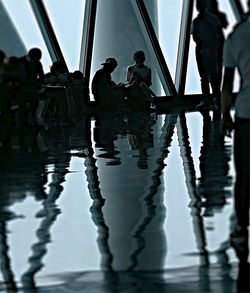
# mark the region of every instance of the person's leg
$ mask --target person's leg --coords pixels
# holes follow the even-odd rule
[[[206,69],[204,65],[204,58],[197,47],[196,48],[196,61],[198,70],[200,77],[201,89],[203,97],[200,103],[200,104],[197,105],[197,110],[205,110],[208,108],[209,104],[209,96],[210,92],[209,85],[209,80],[208,75]]]
[[[244,119],[236,118],[235,126],[234,147],[234,161],[235,165],[236,177],[234,192],[235,209],[237,220],[237,225],[234,232],[231,235],[231,243],[234,248],[239,259],[241,263],[247,262],[249,252],[248,243],[248,237],[249,215],[249,119]]]
[[[204,96],[204,98],[208,98],[206,97],[210,94],[209,85],[209,80],[206,69],[204,65],[204,57],[200,52],[198,48],[196,48],[196,59],[198,71],[200,76],[201,88],[202,93]]]
[[[244,229],[244,230],[248,228],[249,222],[249,151],[250,153],[249,146],[249,119],[244,119],[236,118],[235,127],[234,150],[234,156],[236,175],[235,188],[234,193],[235,191],[235,208],[238,221],[238,225]]]

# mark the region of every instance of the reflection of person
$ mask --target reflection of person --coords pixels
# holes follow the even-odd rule
[[[143,51],[136,51],[134,54],[133,59],[134,57],[135,64],[131,65],[127,68],[127,81],[129,85],[128,90],[128,97],[132,96],[137,98],[138,100],[142,95],[144,99],[145,100],[151,102],[151,97],[152,91],[148,88],[152,85],[151,78],[151,69],[147,66],[144,64],[145,60],[145,55]]]
[[[125,85],[119,84],[117,85],[111,78],[111,73],[114,71],[118,64],[115,58],[109,58],[105,59],[107,60],[103,63],[102,62],[103,68],[99,69],[95,74],[92,81],[92,92],[94,96],[95,100],[98,105],[102,104],[103,105],[112,105],[120,103],[125,96],[126,96],[126,90],[124,86]]]
[[[197,0],[196,5],[199,12],[198,16],[193,20],[191,31],[193,39],[196,44],[196,60],[199,73],[200,77],[202,94],[204,95],[203,100],[198,106],[198,109],[208,109],[211,103],[209,100],[209,96],[210,92],[209,85],[211,85],[214,97],[215,105],[218,106],[220,94],[220,72],[219,68],[221,47],[222,35],[222,27],[221,23],[217,17],[207,9],[204,0]]]
[[[222,93],[222,110],[221,131],[223,135],[230,135],[233,128],[232,118],[230,114],[230,107],[233,101],[232,94],[235,68],[237,68],[239,72],[241,80],[241,87],[236,99],[235,105],[234,140],[234,156],[236,175],[234,194],[235,200],[235,208],[237,219],[237,225],[234,232],[231,235],[231,242],[235,249],[241,263],[247,263],[248,253],[248,237],[249,215],[249,133],[250,111],[249,107],[250,91],[250,57],[249,53],[250,47],[250,36],[249,32],[250,22],[250,17],[248,11],[248,18],[244,21],[236,26],[234,30],[225,42],[223,54],[223,64],[225,68]],[[250,0],[247,5],[250,7]]]

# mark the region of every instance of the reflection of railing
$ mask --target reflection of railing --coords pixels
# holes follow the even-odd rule
[[[97,243],[101,253],[106,257],[102,258],[103,262],[100,267],[105,270],[112,270],[112,265],[113,256],[110,250],[108,242],[109,236],[109,229],[105,222],[103,213],[102,209],[104,205],[105,201],[102,196],[99,184],[97,168],[96,164],[96,160],[94,157],[94,152],[92,146],[89,146],[86,152],[87,156],[84,163],[86,167],[86,171],[85,172],[87,177],[89,194],[93,202],[92,206],[90,207],[90,211],[92,215],[93,222],[94,222],[98,229],[98,234]]]
[[[146,228],[150,223],[155,215],[155,210],[157,207],[154,203],[154,198],[158,191],[159,185],[160,187],[161,182],[160,178],[164,169],[166,165],[165,165],[164,161],[168,156],[169,152],[169,148],[171,144],[175,126],[176,125],[177,115],[171,115],[169,119],[162,129],[163,134],[162,134],[160,154],[159,158],[156,159],[157,167],[153,172],[152,181],[152,185],[150,185],[148,194],[144,197],[145,204],[147,208],[147,214],[144,218],[141,224],[132,236],[132,237],[136,238],[137,242],[137,247],[131,255],[130,259],[132,263],[127,270],[130,271],[136,267],[138,263],[138,257],[139,255],[145,247],[145,240],[143,234]]]
[[[14,280],[13,273],[11,269],[11,265],[8,253],[9,248],[7,242],[7,236],[6,224],[5,222],[1,220],[0,223],[0,257],[1,269],[6,286],[7,292],[11,293],[17,292],[17,288]]]
[[[193,221],[193,225],[194,231],[196,238],[197,247],[201,256],[205,256],[205,264],[207,264],[208,260],[206,257],[207,256],[206,243],[206,239],[204,229],[203,219],[201,215],[201,200],[198,194],[197,195],[196,176],[195,169],[190,146],[185,114],[180,114],[178,118],[177,125],[177,132],[179,143],[180,149],[180,153],[183,160],[184,173],[186,180],[186,184],[189,196],[191,200],[189,206],[191,210],[191,214]]]
[[[50,190],[43,204],[44,206],[43,210],[39,212],[38,216],[44,217],[36,233],[38,240],[32,247],[33,254],[29,257],[30,268],[22,275],[21,281],[25,290],[35,289],[35,285],[34,276],[43,268],[42,258],[46,255],[47,251],[46,246],[51,240],[50,230],[58,215],[60,211],[56,206],[56,201],[62,192],[63,188],[61,184],[65,181],[65,176],[68,172],[69,163],[70,157],[64,156],[64,160],[55,163],[54,173],[52,176],[52,182],[49,184]],[[68,159],[66,161],[65,157]]]

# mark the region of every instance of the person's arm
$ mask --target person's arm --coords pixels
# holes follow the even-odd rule
[[[126,75],[126,80],[130,85],[132,83],[133,73],[131,66],[130,65],[127,69],[127,75],[126,73],[127,77]]]
[[[151,70],[152,69],[148,68],[148,73],[146,83],[149,88],[152,84],[152,75]]]
[[[231,134],[233,127],[233,123],[232,118],[230,114],[230,108],[232,104],[233,100],[233,93],[232,95],[233,88],[233,84],[235,68],[233,67],[225,67],[223,83],[221,98],[221,109],[222,117],[220,125],[220,130],[223,135],[231,136]]]

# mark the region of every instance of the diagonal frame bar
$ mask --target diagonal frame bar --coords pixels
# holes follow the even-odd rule
[[[234,13],[234,15],[237,21],[239,22],[243,19],[244,13],[241,1],[239,0],[229,0],[229,2],[231,6]]]
[[[161,80],[163,88],[166,94],[173,95],[171,96],[176,96],[177,92],[171,76],[166,62],[163,54],[157,37],[154,29],[144,2],[143,0],[130,0],[141,28],[150,51],[152,55],[155,60],[155,63],[157,67],[158,74]]]
[[[179,94],[180,95],[184,95],[185,91],[186,80],[188,60],[190,43],[190,32],[192,20],[194,1],[195,0],[183,0],[182,9],[181,23],[179,36],[179,40],[177,57],[177,61],[175,75],[175,85]]]
[[[97,0],[86,0],[85,5],[85,10],[83,23],[82,38],[80,54],[79,70],[83,72],[84,75],[87,82],[89,82],[91,69],[92,59],[93,46],[94,40],[95,26],[96,18],[97,4]]]
[[[44,4],[42,0],[29,0],[30,5],[34,14],[40,30],[42,34],[44,41],[46,45],[51,58],[52,62],[58,61],[62,62],[67,70],[68,70],[66,63],[59,44],[54,31]]]

